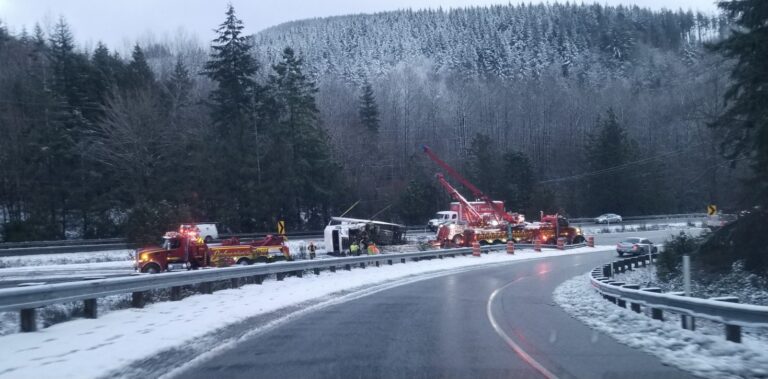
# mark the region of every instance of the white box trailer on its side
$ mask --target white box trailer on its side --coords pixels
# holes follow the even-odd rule
[[[324,230],[324,240],[327,254],[332,255],[339,255],[348,253],[350,244],[354,241],[359,241],[365,239],[378,245],[393,245],[405,243],[406,227],[405,225],[384,222],[372,220],[340,217],[332,217],[331,220]]]

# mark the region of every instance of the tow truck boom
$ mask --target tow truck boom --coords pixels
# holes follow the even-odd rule
[[[464,186],[471,191],[475,198],[482,200],[492,208],[498,217],[511,224],[516,224],[520,223],[519,216],[511,215],[507,213],[502,205],[494,201],[471,183],[449,165],[438,157],[428,146],[422,144],[422,148],[425,153],[431,159],[442,168],[450,175],[457,180]]]

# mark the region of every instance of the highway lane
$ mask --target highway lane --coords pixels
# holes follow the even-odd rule
[[[546,377],[573,378],[690,378],[686,373],[663,365],[654,357],[620,344],[571,318],[552,302],[552,292],[560,283],[611,259],[611,251],[593,254],[568,256],[507,264],[429,279],[397,287],[311,313],[244,340],[236,346],[221,351],[179,373],[178,377],[189,378],[225,377],[230,378],[287,378],[291,377],[346,378],[395,377],[536,378]]]

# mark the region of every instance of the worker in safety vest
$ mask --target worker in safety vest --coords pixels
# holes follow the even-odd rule
[[[314,244],[314,242],[310,242],[308,248],[310,259],[314,259],[316,256],[316,247]]]
[[[375,244],[376,243],[371,242],[368,246],[368,254],[370,255],[374,255],[379,253],[379,251]]]
[[[359,251],[360,247],[357,241],[355,241],[357,240],[353,241],[349,248],[350,254],[351,255],[359,255]]]

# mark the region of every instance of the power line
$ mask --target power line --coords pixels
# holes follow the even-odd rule
[[[661,158],[668,157],[679,154],[698,146],[705,144],[705,142],[696,144],[687,146],[687,147],[651,157],[644,158],[639,160],[629,162],[619,165],[595,171],[558,178],[556,178],[540,181],[538,182],[542,184],[565,181],[584,178],[622,170],[627,168],[633,166],[649,162]]]

